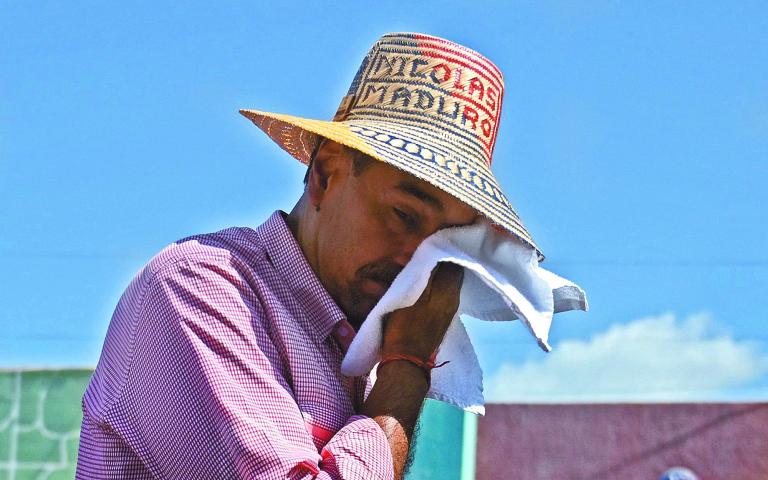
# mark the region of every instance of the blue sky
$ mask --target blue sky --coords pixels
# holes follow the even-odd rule
[[[543,266],[577,282],[588,291],[591,312],[558,315],[552,329],[553,354],[540,352],[520,324],[488,325],[469,320],[491,399],[517,401],[768,399],[768,319],[763,300],[768,289],[768,255],[765,251],[768,192],[768,9],[762,2],[438,2],[362,4],[358,2],[311,3],[189,2],[111,2],[9,2],[0,16],[0,308],[0,367],[95,365],[114,304],[134,273],[163,246],[187,235],[236,225],[257,226],[275,209],[290,209],[300,193],[303,168],[236,112],[242,107],[330,119],[369,46],[385,31],[416,31],[441,36],[474,48],[493,60],[505,75],[506,95],[493,165],[499,180],[547,258]]]

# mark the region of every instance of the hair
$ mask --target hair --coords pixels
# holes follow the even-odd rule
[[[351,152],[352,156],[353,175],[358,176],[374,162],[376,161],[375,159],[358,150],[342,145],[347,151]],[[315,159],[319,151],[324,139],[321,138],[316,144],[310,157],[310,161],[302,183],[307,184],[310,172]]]

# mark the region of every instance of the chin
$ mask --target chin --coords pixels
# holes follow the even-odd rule
[[[345,310],[348,320],[357,330],[381,298],[375,298],[365,295],[361,296],[355,296]]]

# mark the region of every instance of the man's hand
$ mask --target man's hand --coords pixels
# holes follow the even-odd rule
[[[463,268],[450,263],[440,263],[433,271],[431,279],[418,301],[412,306],[393,312],[386,321],[382,350],[382,355],[405,354],[427,360],[438,347],[458,308],[460,288],[463,277]],[[374,419],[386,434],[392,453],[395,478],[401,479],[406,467],[412,434],[429,385],[420,367],[406,361],[397,361],[384,364],[378,371],[377,381],[366,400],[361,413]]]
[[[464,268],[455,264],[442,262],[433,269],[431,277],[423,293],[414,305],[392,312],[386,320],[382,348],[382,358],[392,354],[405,354],[426,360],[436,351],[458,308]]]

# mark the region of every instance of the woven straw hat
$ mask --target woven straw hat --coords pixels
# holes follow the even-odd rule
[[[416,33],[389,33],[379,39],[368,52],[332,121],[316,120],[287,115],[249,110],[239,110],[284,149],[301,162],[308,164],[318,142],[325,137],[392,165],[447,192],[475,209],[504,231],[513,235],[537,251],[540,262],[544,258],[499,186],[490,168],[499,124],[504,85],[502,75],[495,65],[477,52],[444,39]]]

